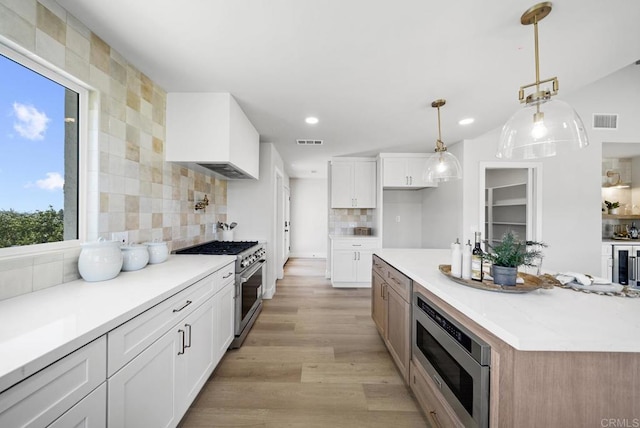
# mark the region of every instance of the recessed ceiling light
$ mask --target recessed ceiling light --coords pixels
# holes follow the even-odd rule
[[[318,118],[314,117],[307,117],[305,120],[306,123],[309,124],[317,124],[319,122]]]
[[[473,118],[466,118],[459,121],[460,126],[461,125],[468,125],[474,122],[476,120]]]

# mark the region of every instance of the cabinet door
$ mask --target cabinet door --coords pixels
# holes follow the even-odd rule
[[[350,208],[354,207],[353,182],[353,163],[349,162],[332,162],[331,167],[331,208]]]
[[[387,320],[386,339],[389,350],[405,380],[408,382],[410,353],[410,331],[411,325],[409,304],[391,287],[387,287]]]
[[[184,401],[178,403],[178,409],[177,413],[180,418],[186,411],[214,369],[214,336],[213,329],[218,320],[214,311],[214,300],[219,294],[210,299],[182,321],[174,331],[180,329],[184,331],[185,340],[184,353],[177,358],[176,363],[177,383],[178,389],[176,394],[178,399]]]
[[[407,162],[405,158],[383,158],[383,187],[405,187],[409,185],[409,178],[407,172]]]
[[[233,282],[229,282],[215,297],[216,299],[214,308],[217,316],[217,321],[214,327],[214,334],[216,351],[214,355],[215,359],[214,363],[217,364],[223,356],[234,338],[234,294],[235,288]]]
[[[360,208],[376,208],[376,162],[362,161],[364,162],[354,162],[353,199],[354,197],[355,207]]]
[[[99,428],[105,428],[107,425],[106,404],[107,400],[107,385],[104,381],[101,385],[50,425],[47,428],[66,428],[70,427]]]
[[[352,282],[356,281],[356,274],[355,267],[357,255],[356,251],[346,250],[334,250],[332,258],[332,282]]]
[[[409,183],[410,187],[417,187],[419,188],[436,186],[436,183],[430,182],[423,179],[423,175],[425,171],[426,167],[427,158],[421,157],[416,157],[407,159],[407,174],[409,177]]]
[[[356,266],[356,281],[361,282],[371,282],[371,274],[373,265],[372,263],[373,251],[367,250],[359,250],[356,257],[357,261]]]
[[[380,334],[384,337],[386,328],[386,312],[385,289],[386,285],[383,278],[376,272],[373,272],[372,277],[372,301],[371,305],[372,317]]]
[[[177,355],[182,351],[183,333],[179,333],[176,329],[172,329],[164,335],[110,378],[108,380],[108,419],[110,427],[127,428],[152,427],[164,428],[176,426],[181,416],[176,413],[177,388],[176,359],[185,355]]]

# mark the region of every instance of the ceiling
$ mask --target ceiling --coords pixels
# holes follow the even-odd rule
[[[56,0],[167,92],[182,91],[231,92],[260,134],[260,142],[273,142],[285,163],[285,169],[291,177],[326,177],[326,161],[333,156],[373,155],[381,152],[432,151],[437,137],[436,111],[430,105],[434,99],[445,98],[448,102],[442,109],[442,139],[448,144],[475,138],[502,125],[519,106],[517,95],[520,86],[535,81],[533,27],[520,25],[520,15],[535,3],[531,1],[477,0],[440,1],[430,0],[110,0]],[[558,77],[560,84],[559,98],[640,59],[640,0],[564,0],[556,2],[550,15],[539,24],[541,78]],[[323,146],[298,146],[295,139],[322,139]],[[470,116],[476,119],[472,125],[460,126],[457,121]],[[303,120],[308,116],[316,116],[320,123],[308,126]]]

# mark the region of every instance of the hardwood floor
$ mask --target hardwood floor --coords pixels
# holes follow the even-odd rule
[[[427,423],[419,409],[409,389],[405,386],[370,317],[370,289],[334,289],[324,277],[325,261],[316,259],[291,259],[285,267],[285,278],[277,282],[277,291],[273,299],[265,300],[263,310],[242,347],[237,350],[228,351],[181,423],[182,428],[219,427],[260,427],[349,428],[426,427]]]

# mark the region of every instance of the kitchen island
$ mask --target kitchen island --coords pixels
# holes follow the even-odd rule
[[[402,249],[384,249],[374,252],[382,260],[412,280],[413,291],[421,294],[491,346],[490,401],[489,421],[491,427],[562,426],[599,427],[613,419],[640,424],[640,341],[636,338],[640,327],[640,299],[595,295],[560,288],[536,290],[525,294],[498,293],[466,287],[452,281],[439,272],[438,264],[450,264],[450,250]],[[412,379],[415,365],[412,358]]]

